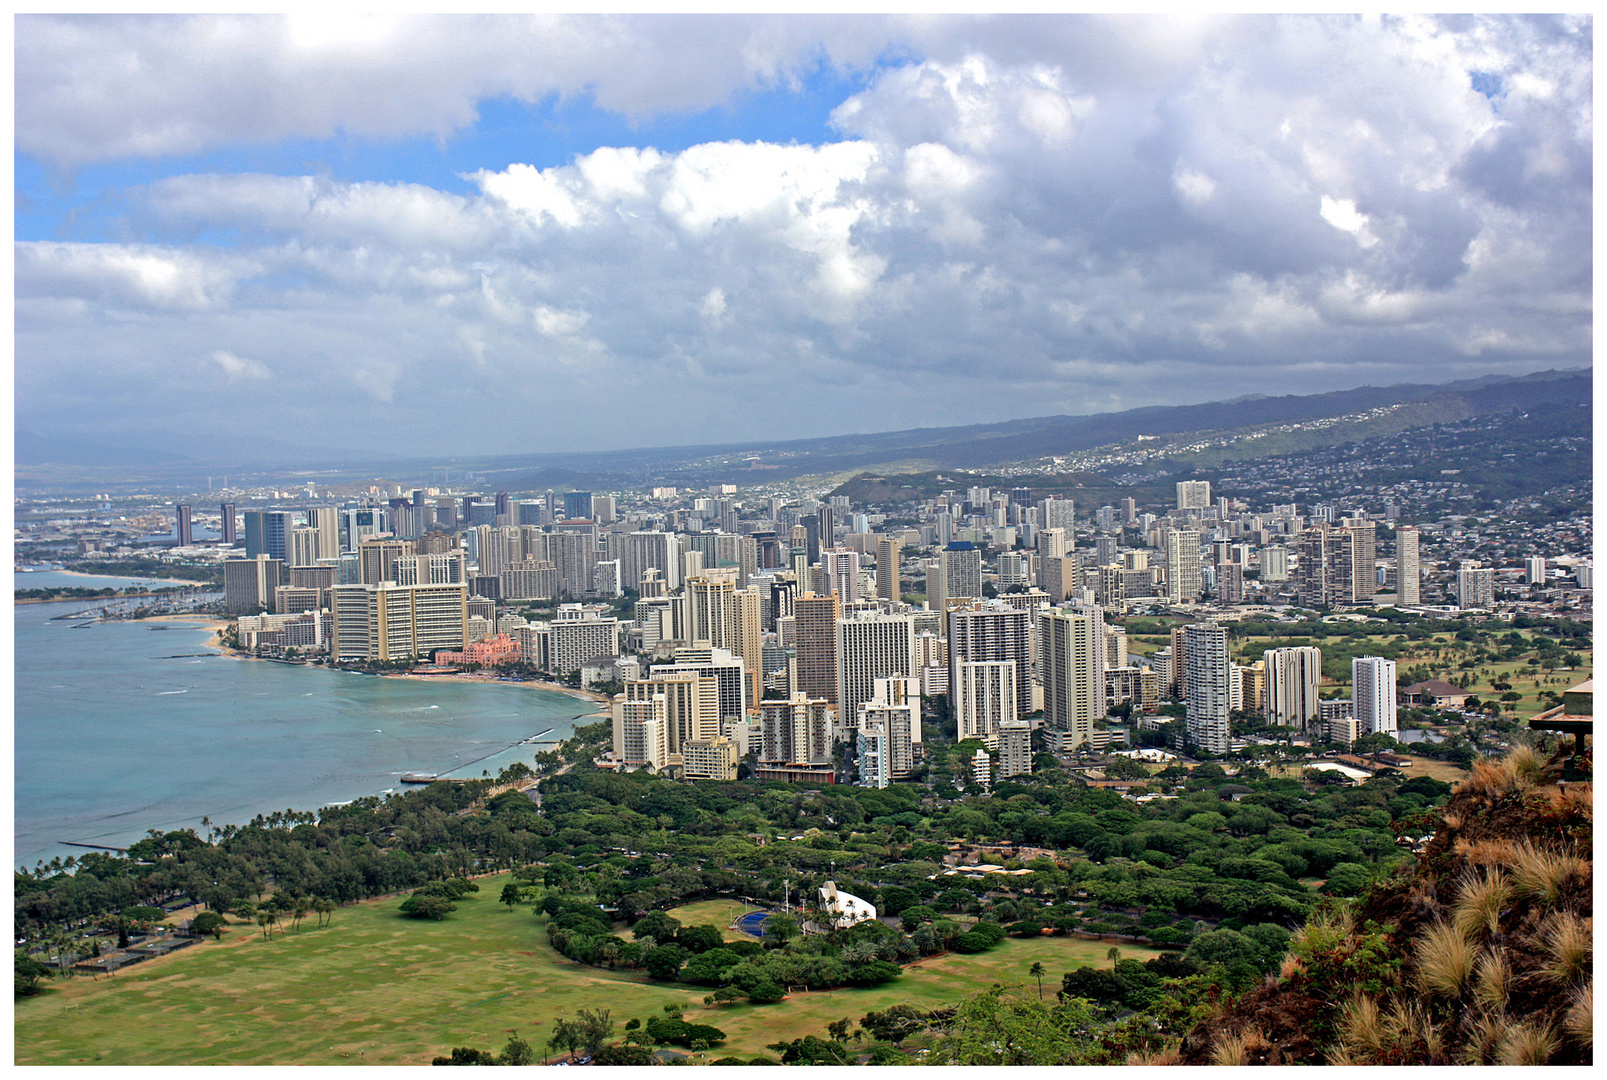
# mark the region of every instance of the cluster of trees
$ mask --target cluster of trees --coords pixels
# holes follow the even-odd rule
[[[478,885],[463,876],[440,881],[430,882],[412,892],[410,896],[399,905],[399,911],[406,917],[439,921],[447,914],[456,910],[456,902],[471,893],[480,891]]]
[[[898,932],[876,923],[864,923],[820,937],[800,938],[791,916],[771,916],[768,941],[726,941],[719,927],[701,924],[685,925],[660,910],[648,913],[634,924],[631,942],[614,933],[609,918],[594,903],[549,892],[538,909],[548,917],[547,932],[553,947],[571,960],[597,966],[640,968],[657,981],[676,981],[713,988],[706,1000],[715,1005],[746,999],[757,1005],[780,1001],[792,985],[820,991],[846,985],[869,986],[891,981],[901,974],[897,961],[918,955],[914,947]]]

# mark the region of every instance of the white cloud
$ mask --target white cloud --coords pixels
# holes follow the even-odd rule
[[[1270,393],[1348,386],[1358,365],[1411,364],[1415,379],[1589,363],[1591,330],[1589,27],[1548,20],[1232,19],[1171,28],[1162,20],[558,20],[486,24],[442,37],[430,71],[415,22],[348,26],[315,42],[242,20],[23,20],[18,28],[18,140],[59,161],[94,160],[146,139],[170,147],[318,131],[452,130],[485,93],[585,92],[622,110],[723,99],[734,86],[785,85],[822,56],[843,64],[896,40],[916,55],[877,74],[833,112],[836,134],[818,145],[729,140],[680,148],[602,147],[553,169],[522,163],[470,172],[463,193],[410,184],[242,174],[167,177],[125,194],[133,243],[25,242],[15,248],[19,414],[62,398],[47,382],[86,385],[159,418],[170,408],[154,390],[173,356],[212,357],[203,396],[251,380],[260,396],[341,419],[330,429],[383,441],[403,430],[445,450],[459,434],[440,418],[484,411],[490,371],[499,412],[540,417],[542,437],[568,446],[798,435],[889,426],[888,405],[921,386],[919,424],[1221,397],[1224,366]],[[111,79],[75,60],[48,74],[42,64],[73,41],[105,63],[137,60],[172,76],[109,101]],[[603,392],[626,422],[615,432],[553,402]],[[845,393],[796,394],[798,370]],[[1474,69],[1505,81],[1493,99],[1471,89]],[[284,91],[286,102],[257,115],[241,104]],[[513,426],[503,447],[530,448]],[[366,104],[384,86],[398,103]]]
[[[230,382],[250,381],[255,382],[267,381],[272,378],[272,372],[267,366],[257,361],[241,357],[226,350],[215,350],[209,358],[225,375]]]

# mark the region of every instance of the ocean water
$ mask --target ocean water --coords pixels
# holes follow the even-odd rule
[[[591,702],[514,683],[396,679],[227,657],[215,652],[212,632],[193,624],[155,621],[93,623],[51,618],[81,609],[69,602],[14,607],[14,866],[32,867],[37,861],[85,853],[60,841],[125,846],[151,829],[196,828],[206,816],[216,825],[244,823],[257,814],[289,809],[304,811],[399,787],[399,776],[410,771],[460,776],[493,775],[515,760],[530,763],[544,745],[518,744],[545,731],[543,743],[569,736],[577,718],[594,711]]]

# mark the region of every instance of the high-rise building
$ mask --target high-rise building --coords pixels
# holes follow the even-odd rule
[[[877,594],[881,599],[896,601],[900,599],[899,578],[899,544],[893,536],[882,536],[878,538],[876,572]]]
[[[1030,723],[1018,720],[1002,724],[999,731],[998,760],[997,777],[1001,780],[1013,776],[1030,774],[1032,770]]]
[[[194,541],[193,532],[193,507],[189,504],[177,504],[175,508],[176,512],[175,547],[187,547],[192,545]]]
[[[718,683],[715,679],[694,670],[656,668],[649,679],[626,680],[624,698],[628,701],[651,701],[661,697],[664,703],[665,744],[668,760],[673,763],[680,759],[686,744],[696,740],[713,738],[721,733]]]
[[[272,609],[275,590],[286,583],[284,561],[261,554],[251,558],[224,560],[224,605],[227,612],[235,614],[249,614]]]
[[[891,782],[890,762],[891,736],[886,721],[862,717],[856,732],[856,758],[858,774],[858,786],[870,788],[887,788]]]
[[[415,657],[426,662],[440,649],[462,650],[467,640],[468,608],[467,586],[462,584],[401,586],[387,579],[377,584],[340,585],[331,590],[332,620],[331,656],[336,660],[369,660],[386,661]]]
[[[1200,751],[1217,754],[1226,753],[1229,748],[1230,720],[1230,667],[1226,627],[1208,622],[1185,626],[1186,727],[1189,741]]]
[[[769,764],[824,764],[832,761],[832,722],[834,711],[826,699],[794,693],[789,700],[764,700],[759,704],[763,733],[763,745],[758,754],[759,762]]]
[[[645,766],[657,771],[663,768],[669,761],[668,738],[668,697],[660,688],[634,699],[623,693],[615,696],[612,703],[614,755],[627,764]]]
[[[321,552],[319,543],[321,530],[313,527],[299,526],[291,529],[288,547],[289,555],[287,561],[290,567],[307,567],[316,565],[322,556],[336,554],[332,552]]]
[[[1281,546],[1264,547],[1260,553],[1260,580],[1264,582],[1278,582],[1287,581],[1289,574],[1289,566],[1288,549]]]
[[[396,580],[395,565],[397,559],[413,553],[413,545],[410,541],[387,538],[373,538],[362,541],[357,548],[362,584],[374,584]]]
[[[1525,559],[1525,580],[1527,584],[1544,584],[1546,576],[1546,561],[1543,557],[1532,556]]]
[[[1038,618],[1042,651],[1040,661],[1044,691],[1044,727],[1057,740],[1059,749],[1068,750],[1089,743],[1094,723],[1106,715],[1105,668],[1106,645],[1102,612],[1098,608],[1072,609],[1039,609]]]
[[[834,594],[821,596],[811,593],[795,598],[794,615],[796,662],[798,677],[797,689],[810,698],[820,698],[835,706],[837,694],[837,639],[836,624],[841,612],[840,598]]]
[[[1210,481],[1181,481],[1176,483],[1177,499],[1177,510],[1197,509],[1209,509],[1212,505]]]
[[[1042,527],[1046,529],[1061,529],[1068,539],[1067,550],[1071,547],[1069,539],[1074,533],[1075,511],[1074,501],[1070,499],[1048,498],[1039,502],[1039,508],[1042,518]],[[1057,552],[1063,555],[1066,551]]]
[[[823,548],[819,557],[827,592],[837,594],[844,606],[859,599],[859,553],[845,548]]]
[[[856,710],[859,730],[876,727],[885,735],[884,764],[889,779],[903,779],[915,769],[913,747],[921,743],[920,715],[921,699],[918,683],[914,680],[891,677],[876,679],[871,699],[860,704]]]
[[[1018,719],[1016,680],[1016,665],[1010,661],[971,661],[961,660],[953,676],[956,692],[952,712],[957,722],[957,740],[977,739],[991,750],[998,748],[1000,726]]]
[[[294,525],[294,515],[287,511],[260,511],[246,510],[244,514],[246,558],[253,558],[261,554],[282,561],[287,561],[289,556],[288,546],[289,532]]]
[[[1225,604],[1237,604],[1245,601],[1245,589],[1243,567],[1240,563],[1231,561],[1221,563],[1216,567],[1218,600]]]
[[[1007,661],[1016,665],[1017,715],[1024,716],[1032,711],[1033,645],[1032,612],[1001,600],[979,601],[969,607],[950,611],[948,619],[948,635],[951,703],[958,699],[957,674],[960,661]]]
[[[233,545],[237,543],[239,538],[236,505],[232,502],[223,502],[220,509],[221,517],[221,535],[222,543],[226,545]]]
[[[1479,608],[1488,609],[1494,605],[1494,568],[1481,568],[1474,564],[1465,563],[1457,572],[1456,585],[1458,604],[1462,609]]]
[[[1337,528],[1326,522],[1319,522],[1300,536],[1297,546],[1299,560],[1294,571],[1299,603],[1310,606],[1332,606],[1366,602],[1376,590],[1374,529],[1371,524]]]
[[[570,491],[563,496],[565,520],[594,520],[593,516],[592,493],[585,491]]]
[[[1314,724],[1319,716],[1318,691],[1321,680],[1322,651],[1315,647],[1293,647],[1267,650],[1263,654],[1266,676],[1266,687],[1264,715],[1267,723],[1280,726],[1305,728]]]
[[[336,507],[311,507],[307,509],[307,526],[316,530],[318,534],[318,549],[320,558],[334,558],[340,554],[340,513]]]
[[[1362,733],[1382,733],[1394,736],[1398,734],[1397,716],[1396,663],[1391,660],[1375,657],[1357,657],[1352,659],[1353,712]]]
[[[678,590],[682,584],[680,550],[676,534],[659,531],[639,531],[626,534],[621,541],[620,553],[622,584],[624,588],[639,589],[645,569],[657,569],[662,576],[666,590],[672,592]]]
[[[915,624],[912,616],[860,611],[838,619],[836,623],[836,705],[845,722],[857,716],[860,705],[872,699],[878,681],[890,678],[915,679],[919,675],[915,645]]]
[[[943,598],[947,601],[963,598],[982,598],[981,552],[970,541],[955,541],[946,546],[939,552],[939,565],[943,586]]]
[[[1167,588],[1167,598],[1170,603],[1186,603],[1198,600],[1202,587],[1200,568],[1200,550],[1201,534],[1199,530],[1189,529],[1175,529],[1167,532],[1165,549]],[[1208,483],[1188,481],[1183,483],[1205,483],[1208,489]]]

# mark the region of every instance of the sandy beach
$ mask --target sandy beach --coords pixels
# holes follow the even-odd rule
[[[596,704],[600,707],[592,715],[606,715],[610,699],[607,695],[566,686],[562,684],[543,680],[529,680],[505,681],[492,674],[481,672],[464,672],[459,673],[424,674],[406,673],[385,674],[383,678],[435,681],[443,679],[480,681],[485,682],[501,682],[505,684],[560,693]]]

